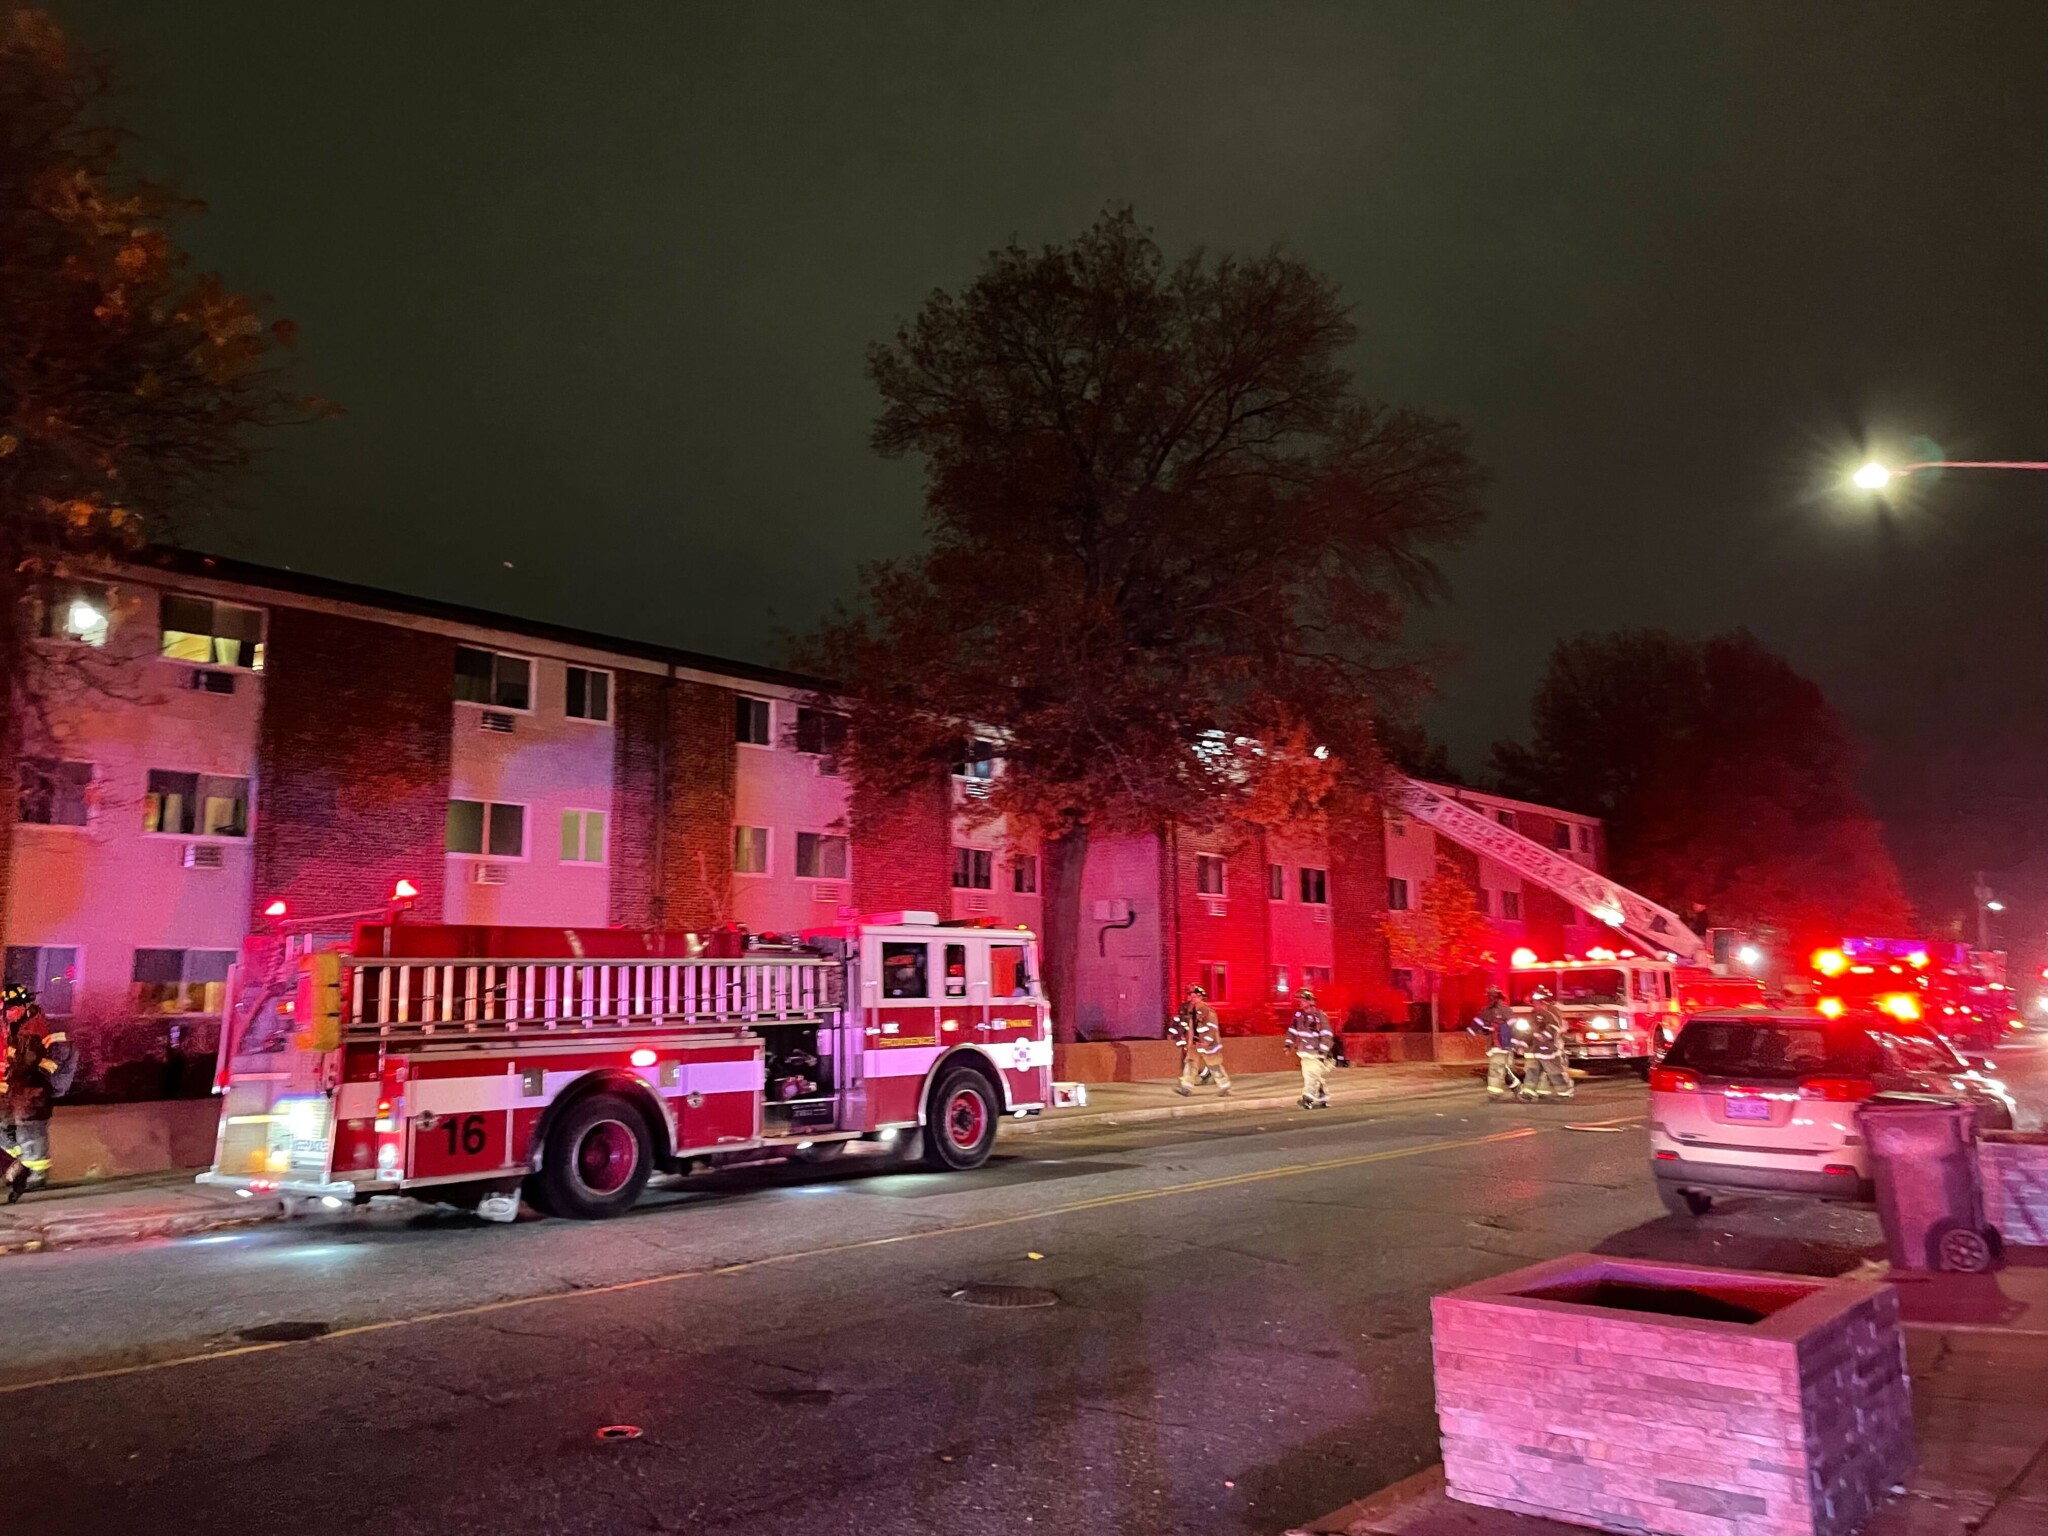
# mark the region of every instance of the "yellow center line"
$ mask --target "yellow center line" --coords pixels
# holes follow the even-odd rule
[[[158,1360],[0,1384],[0,1395],[126,1377],[191,1365],[325,1343],[402,1328],[477,1317],[533,1306],[612,1295],[699,1279],[733,1275],[774,1266],[936,1238],[963,1235],[1172,1196],[1209,1191],[1523,1139],[1540,1134],[1538,1127],[1526,1126],[1482,1136],[1354,1155],[1091,1198],[1023,1213],[773,1254],[722,1265],[675,1271],[617,1282],[505,1299],[343,1327],[306,1339],[256,1342]]]

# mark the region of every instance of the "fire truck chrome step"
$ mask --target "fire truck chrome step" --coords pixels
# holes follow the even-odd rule
[[[990,1283],[969,1285],[951,1293],[949,1299],[962,1305],[1000,1309],[1045,1308],[1057,1305],[1060,1299],[1056,1293],[1047,1289],[1016,1285]]]

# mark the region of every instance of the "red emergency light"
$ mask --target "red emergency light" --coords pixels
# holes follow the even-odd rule
[[[272,901],[263,909],[265,916],[274,919],[281,919],[287,916],[288,908],[286,901],[280,898]]]
[[[419,893],[417,886],[408,878],[399,878],[394,885],[391,898],[394,903],[410,903],[418,899]]]

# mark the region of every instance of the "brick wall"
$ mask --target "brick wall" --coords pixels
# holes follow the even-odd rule
[[[407,629],[279,606],[270,613],[254,824],[254,906],[282,895],[298,915],[366,910],[383,904],[399,877],[412,880],[420,892],[416,916],[438,922],[443,906],[454,652],[453,641]]]
[[[1228,995],[1218,998],[1212,989],[1210,1000],[1226,1029],[1238,1033],[1267,1033],[1280,1027],[1271,994],[1266,877],[1265,839],[1256,827],[1199,832],[1183,829],[1172,839],[1165,867],[1179,925],[1179,967],[1168,996],[1176,1007],[1187,987],[1201,980],[1204,962],[1219,962],[1227,968]],[[1227,893],[1220,903],[1199,894],[1196,863],[1203,854],[1225,858]]]
[[[1386,910],[1387,866],[1383,809],[1377,800],[1363,799],[1332,816],[1329,837],[1332,894],[1333,994],[1325,1009],[1340,1028],[1376,1022],[1403,1022],[1390,1018],[1388,950],[1380,924]]]
[[[950,913],[952,909],[951,875],[953,812],[951,782],[946,775],[935,775],[930,785],[890,798],[855,787],[848,810],[852,844],[852,883],[855,909],[864,912],[910,909]]]
[[[661,888],[655,924],[677,929],[708,928],[731,917],[731,850],[736,752],[733,692],[706,683],[678,681],[670,685],[667,712],[667,785],[661,812]]]
[[[661,846],[661,779],[666,765],[664,692],[667,680],[641,673],[621,672],[614,675],[615,732],[608,921],[615,926],[646,928],[659,926],[657,894],[663,884],[664,870]]]

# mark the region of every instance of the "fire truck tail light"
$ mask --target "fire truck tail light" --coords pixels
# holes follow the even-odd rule
[[[387,1098],[378,1100],[374,1128],[377,1132],[386,1133],[394,1132],[397,1128],[393,1115],[393,1101]]]
[[[1697,1091],[1701,1085],[1699,1075],[1687,1069],[1659,1067],[1652,1070],[1649,1084],[1651,1092],[1680,1092]]]
[[[1826,1018],[1833,1019],[1841,1017],[1845,1011],[1845,1005],[1840,997],[1826,996],[1819,999],[1816,1008]]]
[[[657,1052],[650,1048],[640,1048],[632,1051],[629,1060],[634,1067],[646,1067],[655,1065],[658,1058]]]

